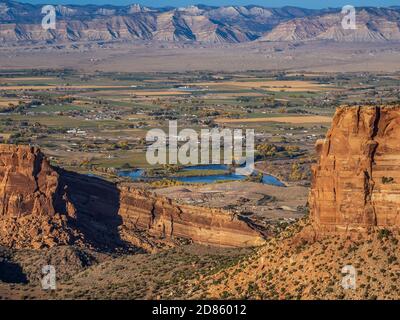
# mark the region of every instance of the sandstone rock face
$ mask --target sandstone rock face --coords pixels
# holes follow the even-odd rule
[[[123,225],[129,229],[139,229],[146,230],[153,235],[164,238],[171,238],[178,237],[191,239],[198,243],[220,246],[229,246],[233,247],[254,246],[261,245],[263,241],[258,232],[251,229],[250,225],[226,211],[186,205],[176,205],[172,200],[162,197],[155,197],[146,192],[140,191],[130,187],[123,187],[121,190],[121,197],[119,214],[121,215],[123,221]]]
[[[97,248],[112,249],[131,245],[136,246],[143,244],[138,239],[137,233],[145,232],[156,238],[172,241],[176,238],[190,239],[195,242],[213,245],[239,247],[263,244],[263,237],[247,223],[225,211],[178,205],[166,198],[157,197],[150,193],[133,188],[128,185],[119,187],[107,181],[67,171],[51,166],[39,149],[26,146],[0,145],[0,245],[17,248],[32,248],[51,247],[62,244],[72,244]]]
[[[0,244],[10,247],[30,247],[37,248],[43,246],[52,246],[58,243],[69,243],[74,233],[66,224],[68,217],[74,215],[74,208],[68,201],[65,194],[60,190],[59,177],[58,173],[52,169],[41,153],[36,148],[0,145]],[[66,203],[68,210],[63,212],[56,208],[62,202]]]
[[[400,228],[400,107],[382,107],[342,107],[338,109],[334,117],[332,126],[325,139],[317,142],[317,151],[320,156],[319,163],[312,168],[313,178],[309,201],[312,224],[318,236],[330,233],[356,233],[365,232],[374,227],[394,229]]]

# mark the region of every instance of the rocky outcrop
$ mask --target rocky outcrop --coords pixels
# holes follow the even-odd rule
[[[121,188],[120,208],[119,212],[123,221],[123,225],[129,229],[138,229],[147,230],[150,234],[167,239],[177,237],[193,239],[197,243],[236,247],[261,245],[263,241],[256,230],[252,230],[249,224],[239,219],[244,219],[222,210],[186,205],[177,205],[170,199],[162,197],[155,197],[146,192],[141,191],[128,186]]]
[[[393,229],[400,229],[400,106],[364,107],[342,107],[337,110],[333,120],[332,126],[325,139],[317,142],[317,151],[320,158],[318,164],[312,168],[313,178],[309,199],[310,211],[313,227],[317,235],[322,235],[332,233],[348,234],[365,232],[374,227]]]
[[[75,212],[72,204],[67,200],[66,195],[60,188],[58,173],[52,169],[41,153],[37,149],[29,147],[20,147],[5,145],[1,145],[0,150],[0,244],[10,247],[30,247],[37,248],[43,246],[52,246],[58,243],[70,243],[78,234],[69,228],[67,221],[74,216]],[[65,210],[57,210],[60,203],[65,203]]]
[[[0,245],[18,248],[32,248],[51,247],[63,244],[72,244],[97,248],[112,249],[129,246],[144,246],[148,250],[152,243],[144,241],[137,235],[144,232],[157,239],[172,241],[178,238],[184,238],[195,242],[213,245],[238,247],[259,245],[264,241],[259,233],[244,221],[226,211],[201,208],[190,206],[179,206],[169,199],[158,197],[148,192],[136,189],[128,185],[119,186],[101,179],[75,173],[51,166],[38,148],[26,146],[0,145]]]

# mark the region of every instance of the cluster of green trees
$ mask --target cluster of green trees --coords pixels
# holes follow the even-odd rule
[[[281,146],[274,144],[263,143],[257,145],[256,149],[259,155],[260,155],[264,158],[268,158],[278,156],[276,155],[292,157],[298,155],[301,151],[299,147],[291,145],[287,146]]]

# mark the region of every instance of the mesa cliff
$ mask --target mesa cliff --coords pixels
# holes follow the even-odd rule
[[[211,245],[235,247],[255,246],[263,243],[263,239],[259,232],[251,227],[249,223],[226,211],[188,206],[181,206],[166,198],[156,196],[149,192],[137,189],[129,185],[118,185],[101,179],[67,171],[50,165],[45,157],[38,148],[28,146],[0,145],[0,245],[13,248],[40,248],[66,244],[106,249],[113,249],[133,246],[149,249],[153,246],[149,239],[144,240],[140,235],[145,233],[157,240],[172,242],[176,239],[182,238],[198,243]]]
[[[126,42],[138,41],[157,42],[195,42],[205,44],[243,43],[256,40],[267,41],[303,41],[318,40],[344,42],[379,42],[400,40],[400,30],[398,22],[400,15],[399,7],[357,7],[357,29],[343,30],[341,22],[344,16],[341,12],[341,8],[317,9],[307,9],[289,6],[278,8],[251,5],[247,6],[206,6],[202,5],[183,7],[148,8],[137,4],[127,6],[103,5],[58,5],[53,7],[56,13],[56,28],[48,30],[42,27],[42,20],[45,15],[41,13],[42,5],[35,5],[5,0],[0,1],[0,46],[30,45],[35,44],[47,46],[53,44],[63,45],[80,43],[121,41]]]
[[[373,228],[400,229],[400,223],[400,120],[400,106],[364,107],[341,107],[336,111],[331,128],[324,139],[317,142],[316,148],[319,155],[319,161],[312,169],[313,177],[309,200],[311,221],[317,236],[333,233],[346,234],[359,234],[367,232]]]

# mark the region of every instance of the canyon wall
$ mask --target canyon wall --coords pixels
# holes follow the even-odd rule
[[[18,248],[33,248],[50,247],[63,244],[72,244],[107,249],[113,249],[130,245],[138,246],[138,234],[145,233],[160,240],[173,241],[177,238],[189,239],[194,242],[212,245],[238,247],[259,245],[263,243],[263,237],[246,222],[226,211],[189,206],[181,206],[166,198],[158,197],[149,192],[136,189],[128,184],[122,186],[97,178],[79,174],[51,166],[39,149],[27,146],[0,145],[0,245]]]
[[[158,196],[156,197],[151,196],[147,193],[128,186],[121,187],[121,197],[119,213],[123,221],[123,225],[131,229],[139,229],[146,230],[151,234],[160,237],[166,238],[177,237],[193,239],[197,243],[236,247],[251,246],[256,246],[264,243],[258,232],[251,229],[251,224],[232,214],[224,210],[184,205],[177,205],[170,199]]]
[[[367,232],[371,228],[376,227],[394,229],[400,228],[400,106],[364,107],[341,107],[336,111],[331,128],[324,139],[317,142],[317,150],[319,157],[319,161],[312,169],[313,177],[309,200],[311,220],[317,235],[336,233],[346,234]]]

